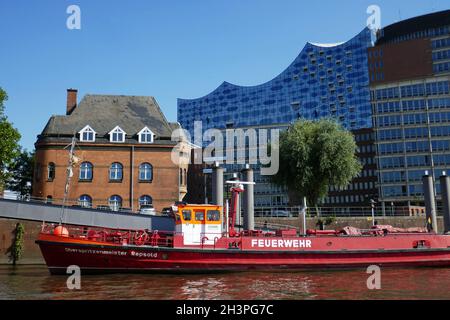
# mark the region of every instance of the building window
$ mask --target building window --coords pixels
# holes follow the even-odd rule
[[[96,133],[89,125],[88,125],[83,128],[83,129],[79,131],[80,141],[83,142],[94,142]]]
[[[144,195],[139,198],[139,203],[140,207],[144,206],[145,205],[151,205],[152,203],[152,197],[148,195]]]
[[[39,181],[41,178],[41,165],[40,163],[36,163],[35,168],[34,176],[36,181]]]
[[[147,163],[144,163],[139,166],[139,181],[143,181],[147,182],[152,181],[153,177],[153,169],[151,164]]]
[[[188,184],[187,183],[187,169],[183,169],[184,175],[183,173],[184,179],[184,185]]]
[[[121,163],[115,162],[116,163],[112,163],[112,164],[109,171],[109,177],[110,181],[121,181],[123,177],[123,167]]]
[[[183,171],[181,167],[179,170],[179,184],[182,185],[183,185]]]
[[[92,198],[88,195],[84,194],[86,195],[81,195],[79,198],[78,203],[81,207],[88,208],[92,208]]]
[[[114,195],[109,198],[109,206],[111,210],[115,211],[119,211],[122,206],[122,198],[118,195]]]
[[[80,165],[80,169],[79,180],[86,181],[91,181],[93,176],[93,165],[89,162],[84,162]]]
[[[110,138],[110,142],[125,142],[125,140],[126,132],[123,130],[118,126],[117,126],[110,132],[109,133]]]
[[[138,139],[139,143],[153,143],[155,134],[147,127],[144,127],[138,134]]]
[[[55,177],[55,164],[52,162],[48,164],[47,171],[47,180],[49,181],[53,181]]]

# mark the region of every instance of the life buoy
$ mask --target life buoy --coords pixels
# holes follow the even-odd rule
[[[139,246],[145,244],[145,243],[148,239],[148,235],[145,231],[141,230],[139,231],[137,231],[134,236],[134,243]]]

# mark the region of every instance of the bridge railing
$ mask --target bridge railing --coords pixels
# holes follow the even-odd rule
[[[306,211],[307,217],[371,217],[372,215],[372,209],[370,206],[364,207],[360,206],[336,207],[328,207],[322,206],[317,208],[313,207],[308,207]],[[255,218],[296,218],[301,216],[302,208],[298,206],[293,207],[285,206],[281,206],[277,207],[256,207],[254,210]],[[387,206],[383,209],[381,206],[376,206],[373,210],[373,214],[375,217],[404,216],[425,216],[425,207],[419,206]],[[443,208],[439,203],[437,206],[437,214],[442,216]]]
[[[92,206],[94,205],[87,205],[81,202],[77,199],[66,199],[66,200],[58,198],[49,198],[33,197],[28,195],[26,196],[22,196],[18,195],[14,196],[9,195],[0,196],[0,199],[13,200],[34,203],[50,205],[61,206],[76,208],[93,209],[109,211],[113,211],[129,213],[138,213],[138,211],[134,211],[129,208],[121,207],[114,207],[107,204],[103,204]]]

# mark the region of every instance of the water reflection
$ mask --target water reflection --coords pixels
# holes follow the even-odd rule
[[[82,276],[81,290],[68,290],[66,286],[67,276],[50,276],[45,266],[21,266],[14,268],[7,266],[0,266],[0,299],[162,299],[196,299],[201,300],[224,299],[286,299],[290,300],[297,299],[450,299],[450,268],[394,269],[382,269],[382,290],[368,290],[366,286],[367,275],[365,270],[308,272],[279,272],[271,273],[255,272],[220,274],[190,275],[167,275],[161,274],[139,275],[128,275],[124,274],[93,276]]]

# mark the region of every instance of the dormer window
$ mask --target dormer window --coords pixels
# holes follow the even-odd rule
[[[80,141],[83,142],[95,142],[95,138],[96,132],[88,125],[81,130],[79,132]]]
[[[109,131],[110,141],[111,142],[125,142],[125,138],[126,132],[118,126],[116,126],[110,133]]]
[[[148,127],[144,127],[138,134],[138,139],[139,143],[153,143],[155,135]]]

